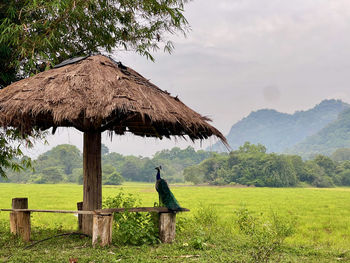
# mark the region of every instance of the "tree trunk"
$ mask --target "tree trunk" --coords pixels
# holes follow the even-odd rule
[[[102,208],[102,182],[101,159],[101,133],[92,131],[90,132],[84,132],[83,166],[84,179],[83,186],[83,210],[94,210]],[[92,215],[83,215],[82,228],[82,232],[89,235],[92,235],[93,219]]]

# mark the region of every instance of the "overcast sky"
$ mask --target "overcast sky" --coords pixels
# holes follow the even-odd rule
[[[307,110],[327,98],[337,98],[350,103],[350,0],[196,0],[186,5],[185,14],[192,28],[186,39],[180,35],[171,37],[175,44],[175,50],[172,56],[161,51],[155,54],[156,62],[154,63],[130,52],[124,52],[113,54],[116,59],[133,68],[160,88],[178,96],[183,102],[196,111],[213,119],[213,125],[226,135],[233,124],[248,115],[251,111],[263,108],[271,108],[283,112],[292,113],[297,110]],[[150,156],[159,150],[176,146],[183,147],[192,144],[185,141],[146,139],[130,136],[114,136],[112,141],[103,135],[103,141],[112,151],[127,154]],[[72,143],[82,149],[82,135],[73,129],[61,129],[53,136],[48,137],[49,145],[44,146],[39,143],[30,151],[32,155],[37,155],[60,143]],[[215,138],[203,143],[203,147],[214,144]]]

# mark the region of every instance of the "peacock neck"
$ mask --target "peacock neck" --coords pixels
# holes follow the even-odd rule
[[[161,179],[160,175],[160,171],[159,170],[157,171],[156,180],[160,180]]]

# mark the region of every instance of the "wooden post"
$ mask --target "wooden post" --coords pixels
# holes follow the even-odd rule
[[[30,241],[30,234],[31,230],[30,219],[30,212],[11,212],[10,215],[10,229],[12,234],[20,236],[25,241]],[[28,199],[26,198],[16,198],[12,199],[12,209],[28,209]]]
[[[171,243],[173,242],[175,238],[176,222],[176,213],[159,213],[159,237],[162,243]]]
[[[80,214],[78,214],[78,231],[81,231],[82,229],[82,215]],[[83,210],[83,202],[77,202],[77,209],[78,211]]]
[[[93,215],[93,224],[92,241],[93,248],[97,245],[103,246],[110,245],[112,241],[112,236],[113,218],[113,214],[96,214],[98,215]]]
[[[83,162],[83,171],[84,175],[83,192],[83,210],[94,210],[102,208],[102,182],[101,159],[101,133],[97,131],[91,131],[87,132],[84,132],[84,139]],[[92,215],[83,215],[82,220],[82,232],[88,235],[92,235],[93,218]]]

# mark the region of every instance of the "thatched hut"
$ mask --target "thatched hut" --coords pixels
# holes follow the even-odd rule
[[[0,91],[0,126],[5,127],[18,127],[23,134],[30,134],[34,128],[44,130],[52,127],[54,132],[58,126],[73,127],[84,133],[83,167],[84,171],[84,187],[83,210],[92,210],[101,208],[102,200],[101,171],[101,132],[109,131],[119,135],[129,132],[135,135],[160,138],[174,136],[187,136],[192,140],[205,139],[213,135],[219,137],[226,145],[226,139],[220,132],[208,123],[209,119],[190,109],[177,98],[160,89],[132,69],[103,55],[97,55],[76,59],[59,65],[55,68],[38,74],[32,77],[13,83]],[[91,220],[86,217],[83,221],[83,232],[91,233]]]

